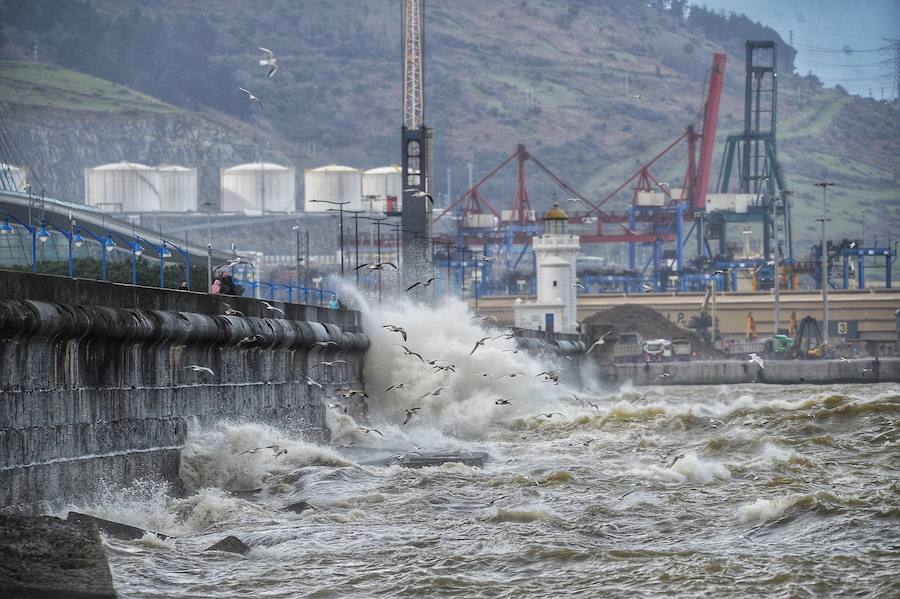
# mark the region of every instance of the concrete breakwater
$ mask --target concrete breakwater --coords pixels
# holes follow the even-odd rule
[[[45,502],[91,494],[102,483],[121,486],[143,476],[178,481],[179,458],[190,420],[202,425],[224,419],[272,422],[307,439],[326,440],[324,395],[341,387],[362,388],[363,357],[368,344],[356,312],[273,302],[283,313],[253,299],[137,287],[0,270],[0,508],[26,510]],[[214,374],[189,369],[192,364],[211,369]],[[308,384],[307,375],[325,387]],[[317,367],[322,360],[341,363]],[[226,308],[243,314],[225,315]]]
[[[767,360],[764,369],[749,361],[726,360],[658,363],[616,364],[613,368],[618,383],[630,382],[636,385],[691,385],[755,383],[786,384],[900,382],[900,357],[883,358],[864,358],[848,360]]]

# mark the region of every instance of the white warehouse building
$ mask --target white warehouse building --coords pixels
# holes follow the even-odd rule
[[[305,188],[304,199],[304,211],[309,212],[326,212],[329,208],[336,209],[338,203],[348,202],[342,207],[346,210],[360,210],[362,205],[362,184],[363,178],[360,170],[350,167],[332,164],[326,166],[305,170],[304,177]]]
[[[137,163],[124,161],[85,169],[85,204],[111,212],[142,212],[159,211],[161,207],[161,196],[159,188],[159,174],[157,168]]]
[[[293,212],[296,208],[296,172],[294,168],[265,162],[257,162],[235,166],[221,171],[221,211],[226,212],[239,212],[259,214],[273,212]]]

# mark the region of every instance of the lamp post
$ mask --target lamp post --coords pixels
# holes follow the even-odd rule
[[[101,245],[101,281],[107,281],[108,268],[107,267],[107,256],[108,252],[117,247],[115,242],[112,238],[110,233],[108,232],[107,236],[102,238],[96,235],[88,229],[84,229],[83,232],[87,234]],[[81,230],[79,227],[79,233]]]
[[[48,225],[60,233],[67,239],[68,251],[68,272],[70,278],[74,278],[73,257],[73,247],[77,248],[82,246],[84,242],[79,230],[76,229],[75,222],[71,220],[70,227],[71,227],[70,231],[66,231],[55,225],[51,222],[47,222]]]
[[[360,217],[359,215],[365,213],[365,210],[351,211],[348,210],[347,213],[353,215],[354,223],[354,246],[355,250],[354,254],[355,258],[355,281],[357,288],[359,285],[359,236],[358,221]],[[334,210],[333,208],[328,210]]]
[[[175,244],[169,241],[165,240],[161,240],[163,248],[170,247],[174,249],[180,253],[184,259],[185,265],[185,283],[189,290],[190,288],[190,262],[189,253]]]
[[[143,251],[143,248],[138,241],[136,237],[131,241],[119,233],[109,232],[119,238],[128,246],[131,251],[132,257],[132,285],[137,285],[136,268],[136,261],[138,256],[142,255]]]
[[[37,273],[37,242],[39,231],[32,224],[28,224],[20,220],[7,212],[3,212],[4,216],[3,224],[0,228],[0,234],[8,234],[14,231],[13,227],[8,223],[10,218],[27,230],[32,235],[32,272]],[[47,236],[41,240],[43,241],[50,237],[42,223],[41,231]]]
[[[206,201],[201,204],[206,208],[207,216],[207,291],[211,290],[213,277],[212,272],[212,259],[211,236],[211,213],[214,202]]]
[[[377,262],[382,263],[381,250],[381,233],[380,235],[381,226],[387,226],[384,222],[386,218],[361,217],[374,223],[377,228]],[[377,275],[378,287],[378,297],[380,302],[382,298],[382,271],[380,268]]]
[[[821,224],[821,244],[820,248],[821,256],[821,278],[823,313],[823,340],[826,345],[829,343],[829,317],[828,294],[828,261],[826,241],[826,224],[830,219],[827,218],[827,188],[835,184],[832,182],[820,182],[813,185],[822,188],[823,195],[822,212],[822,217],[817,219]]]
[[[165,264],[165,258],[172,256],[167,248],[164,241],[161,240],[161,245],[157,246],[157,245],[139,236],[135,236],[135,240],[143,242],[150,246],[153,250],[157,252],[159,261],[159,281],[160,279],[159,288],[165,288],[165,276],[164,272]]]
[[[296,237],[296,260],[297,280],[298,288],[302,286],[300,285],[301,277],[301,265],[302,261],[301,248],[301,229],[299,225],[293,225],[292,230],[295,231]]]
[[[340,270],[342,279],[344,275],[344,241],[343,218],[343,206],[352,203],[349,201],[339,202],[335,202],[327,200],[322,200],[314,199],[310,202],[331,204],[338,206],[339,216],[340,238],[340,257],[341,261]]]
[[[396,262],[397,268],[396,272],[397,278],[397,284],[398,294],[400,293],[402,284],[401,277],[401,231],[410,232],[402,229],[402,222],[398,222],[396,223],[386,223],[386,225],[394,228],[395,232],[396,254]]]

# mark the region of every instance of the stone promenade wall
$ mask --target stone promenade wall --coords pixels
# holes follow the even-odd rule
[[[324,393],[345,386],[362,388],[363,355],[368,346],[357,312],[269,302],[285,311],[283,315],[254,299],[139,287],[0,270],[0,510],[28,510],[76,495],[89,495],[101,484],[123,485],[139,477],[157,477],[177,482],[180,453],[190,420],[202,425],[224,419],[266,421],[311,440],[326,440]],[[307,374],[324,385],[325,391],[307,384]],[[325,360],[347,362],[329,367],[312,368]],[[185,368],[190,365],[209,367],[215,375]],[[226,308],[240,310],[245,316],[225,316]],[[316,344],[332,340],[337,346]]]

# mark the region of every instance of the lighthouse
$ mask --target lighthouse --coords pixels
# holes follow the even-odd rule
[[[543,231],[541,235],[532,238],[532,246],[536,257],[537,299],[533,302],[516,301],[514,307],[516,327],[529,329],[570,333],[576,332],[577,283],[576,264],[576,257],[580,249],[579,236],[567,233],[568,215],[556,204],[543,216]]]

